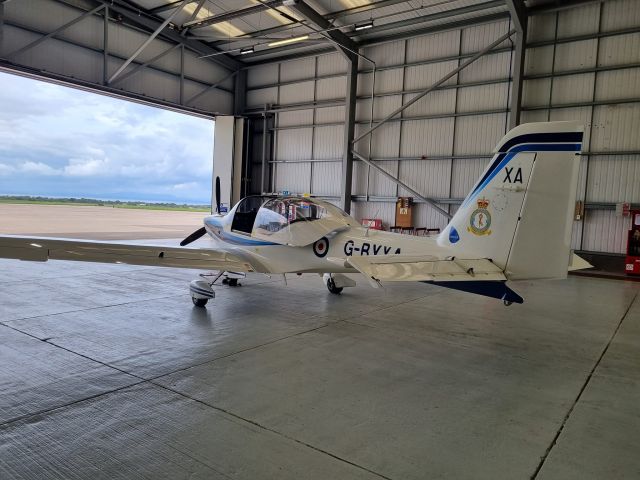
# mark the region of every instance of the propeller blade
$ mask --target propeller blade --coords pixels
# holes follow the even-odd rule
[[[215,190],[216,210],[216,211],[219,215],[221,211],[220,206],[221,208],[221,202],[220,181],[220,177],[218,176],[216,177]]]
[[[200,238],[206,234],[206,230],[205,227],[201,227],[190,235],[180,242],[180,246],[185,246]]]

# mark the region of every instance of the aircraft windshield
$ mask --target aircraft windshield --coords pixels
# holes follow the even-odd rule
[[[260,210],[256,218],[255,229],[261,230],[264,233],[273,233],[285,228],[289,225],[297,222],[312,221],[321,219],[327,216],[327,209],[308,200],[295,198],[291,199],[273,199],[266,202]]]
[[[337,229],[350,225],[354,221],[345,213],[330,203],[308,198],[287,197],[283,198],[274,198],[265,202],[259,210],[254,225],[252,235],[256,237],[282,244],[295,245],[306,245]]]

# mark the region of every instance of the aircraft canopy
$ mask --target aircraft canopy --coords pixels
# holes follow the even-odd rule
[[[251,236],[263,240],[285,245],[296,246],[306,246],[333,232],[347,227],[353,223],[353,219],[340,209],[332,204],[320,200],[303,197],[280,197],[267,200],[260,208],[257,213]]]

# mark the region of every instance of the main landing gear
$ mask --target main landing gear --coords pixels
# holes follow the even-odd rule
[[[343,291],[343,287],[337,287],[334,279],[330,277],[327,281],[326,286],[330,293],[335,294],[339,294]]]
[[[342,274],[334,274],[324,273],[323,276],[323,280],[329,292],[337,295],[341,293],[345,287],[353,287],[357,284],[354,280]]]

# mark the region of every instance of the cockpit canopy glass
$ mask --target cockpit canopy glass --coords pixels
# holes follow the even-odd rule
[[[344,212],[330,203],[308,198],[290,197],[268,199],[259,210],[255,220],[252,236],[270,240],[277,243],[293,245],[306,245],[337,229],[350,225],[353,220]]]
[[[325,218],[328,214],[325,208],[308,200],[297,198],[277,198],[267,201],[261,208],[256,219],[255,228],[268,232],[276,232],[289,225],[298,222],[309,222]]]

